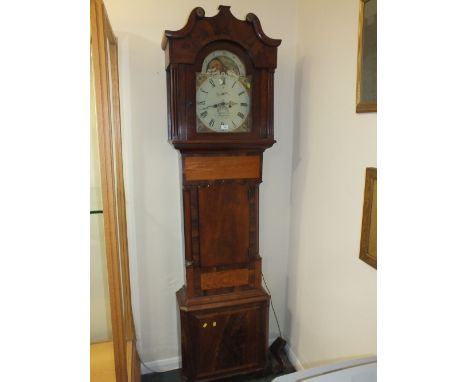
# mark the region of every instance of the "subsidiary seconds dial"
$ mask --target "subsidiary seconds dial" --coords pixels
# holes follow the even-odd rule
[[[215,74],[199,74],[196,96],[197,132],[237,133],[250,131],[250,83],[247,77],[243,77],[221,73]]]

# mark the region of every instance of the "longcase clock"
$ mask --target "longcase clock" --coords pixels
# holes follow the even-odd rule
[[[178,31],[165,31],[162,44],[166,60],[169,140],[181,154],[186,284],[176,293],[180,313],[183,377],[189,381],[204,381],[263,370],[266,365],[268,326],[269,296],[261,286],[261,260],[258,241],[259,231],[259,185],[262,180],[262,158],[264,150],[275,144],[273,133],[273,82],[277,59],[277,48],[282,40],[269,38],[263,31],[258,18],[250,12],[243,21],[233,17],[229,6],[219,6],[219,13],[213,17],[206,17],[203,9],[198,7],[191,12],[187,24]]]

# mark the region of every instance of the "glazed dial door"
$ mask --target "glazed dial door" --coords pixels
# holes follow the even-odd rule
[[[197,121],[197,133],[236,133],[249,132],[251,128],[251,85],[250,78],[246,76],[244,65],[236,55],[226,50],[221,50],[210,53],[204,60],[201,73],[197,73],[196,105]]]

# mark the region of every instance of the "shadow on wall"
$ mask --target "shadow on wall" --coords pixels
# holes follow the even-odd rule
[[[301,127],[302,103],[300,102],[301,98],[303,78],[304,57],[297,58],[295,73],[295,92],[294,96],[295,100],[294,102],[293,137],[292,164],[292,173],[294,173],[301,160],[300,149]]]
[[[301,149],[305,146],[300,144],[306,139],[307,130],[304,127],[304,120],[302,107],[303,103],[302,100],[305,95],[306,89],[303,89],[304,79],[305,74],[304,68],[306,64],[304,56],[297,59],[295,73],[295,83],[293,133],[292,168],[292,179],[291,192],[290,231],[289,254],[288,275],[286,285],[287,306],[285,312],[285,335],[290,347],[293,342],[295,350],[299,348],[300,336],[298,336],[301,326],[301,322],[293,322],[293,317],[298,317],[297,312],[301,310],[301,299],[297,297],[298,289],[298,285],[302,285],[301,282],[302,275],[298,268],[300,251],[297,244],[301,242],[301,233],[297,226],[303,219],[303,210],[301,206],[305,197],[304,192],[305,188],[303,185],[304,181],[303,177],[298,176],[299,168],[307,165],[307,154],[305,164]],[[300,172],[304,174],[304,169]]]

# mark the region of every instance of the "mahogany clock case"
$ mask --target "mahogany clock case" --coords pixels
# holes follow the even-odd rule
[[[259,184],[261,180],[261,168],[262,158],[260,153],[232,153],[228,154],[212,153],[208,155],[182,154],[185,251],[187,287],[187,299],[217,294],[224,294],[237,291],[261,288],[261,259],[259,255],[258,236],[259,198]]]
[[[185,27],[178,31],[165,31],[162,44],[166,54],[169,138],[176,149],[183,150],[201,149],[206,150],[252,148],[264,150],[274,144],[273,129],[273,83],[277,57],[277,47],[282,41],[267,37],[264,33],[257,17],[250,12],[244,22],[234,17],[227,6],[220,6],[218,15],[211,17],[205,17],[203,8],[194,8]],[[228,133],[196,133],[196,73],[200,72],[204,57],[216,50],[229,50],[236,54],[244,63],[248,74],[252,76],[252,94],[251,99],[252,131],[240,134]]]
[[[263,151],[274,144],[273,117],[273,81],[277,58],[277,48],[281,42],[265,35],[256,16],[250,12],[244,21],[235,18],[227,6],[220,6],[218,15],[206,18],[203,8],[196,8],[191,12],[187,24],[179,31],[165,31],[162,44],[166,61],[168,105],[168,139],[181,154],[182,190],[184,230],[186,285],[176,293],[179,307],[182,350],[182,370],[185,381],[204,381],[262,370],[266,367],[266,358],[268,342],[268,316],[270,297],[261,286],[261,258],[259,252],[259,186],[262,180]],[[215,50],[226,50],[236,55],[242,62],[251,81],[250,131],[245,132],[197,132],[196,93],[196,78],[206,57]]]
[[[207,381],[242,374],[265,371],[267,356],[269,296],[263,292],[255,291],[245,294],[234,294],[226,299],[219,296],[212,296],[208,298],[202,298],[200,304],[189,307],[184,305],[185,297],[185,287],[177,292],[177,297],[180,309],[180,318],[182,353],[182,370],[185,381]]]

